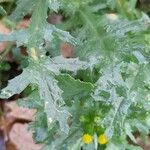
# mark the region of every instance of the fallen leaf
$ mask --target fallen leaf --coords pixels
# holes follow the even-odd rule
[[[15,123],[10,132],[9,137],[12,143],[16,146],[17,150],[40,150],[42,146],[43,145],[35,144],[32,138],[32,133],[28,131],[28,125],[26,124]]]
[[[18,106],[14,100],[13,102],[9,102],[5,103],[5,111],[9,112],[7,113],[6,114],[6,119],[8,118],[12,118],[25,120],[28,121],[32,121],[35,113],[37,111],[32,109],[27,108],[23,108]]]

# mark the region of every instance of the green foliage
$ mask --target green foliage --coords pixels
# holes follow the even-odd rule
[[[61,89],[62,89],[64,93],[63,94],[64,99],[67,100],[71,101],[71,100],[75,98],[80,99],[87,98],[84,96],[89,96],[93,88],[93,85],[89,83],[80,81],[81,80],[76,80],[70,76],[68,75],[59,75],[57,78],[59,82],[58,84]],[[68,91],[71,89],[71,90],[69,93]]]
[[[136,4],[136,0],[132,1],[119,0],[115,1],[109,0],[105,1],[93,0],[85,0],[81,1],[77,0],[72,1],[64,0],[60,1],[56,0],[18,0],[16,8],[8,18],[16,22],[20,21],[25,15],[32,12],[29,28],[16,30],[7,35],[0,35],[0,41],[16,41],[17,47],[22,46],[27,47],[28,57],[28,66],[23,67],[23,71],[20,75],[9,81],[7,86],[1,92],[0,97],[6,99],[16,94],[19,94],[30,87],[31,89],[27,96],[18,101],[19,106],[33,108],[37,110],[34,121],[30,125],[33,135],[34,140],[38,143],[42,143],[44,150],[54,149],[55,150],[78,150],[82,148],[88,150],[94,149],[119,150],[140,150],[141,148],[128,143],[127,136],[136,146],[137,142],[133,134],[134,132],[139,131],[142,137],[146,137],[150,128],[149,117],[150,119],[150,79],[149,75],[150,71],[150,49],[149,51],[150,43],[149,39],[150,27],[150,20],[148,16],[135,8]],[[63,41],[74,45],[74,53],[76,58],[65,58],[61,56],[50,57],[46,55],[46,46],[50,45],[49,50],[53,49],[59,53],[57,47],[58,42]],[[57,26],[47,23],[48,12],[59,12],[60,9],[66,19]],[[84,144],[81,140],[82,135],[88,133],[93,137],[93,141],[88,145]],[[104,146],[97,143],[98,134],[106,134],[107,142]]]
[[[2,6],[0,6],[0,13],[1,15],[5,15],[6,13],[6,12]]]
[[[31,1],[29,0],[24,1],[20,0],[18,0],[17,3],[17,7],[14,11],[9,17],[11,19],[16,22],[20,21],[26,14],[30,13],[31,12],[28,12],[32,10],[34,5],[36,2],[36,0]]]

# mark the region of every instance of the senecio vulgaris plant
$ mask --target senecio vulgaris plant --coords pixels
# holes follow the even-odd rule
[[[10,34],[4,35],[0,34],[0,41],[16,41],[17,47],[23,46],[27,48],[28,56],[28,65],[23,68],[23,72],[8,82],[8,86],[1,90],[0,98],[6,99],[25,90],[30,87],[29,95],[17,101],[20,106],[32,108],[36,109],[35,119],[30,125],[35,142],[43,144],[43,150],[79,150],[83,149],[88,150],[94,150],[98,149],[103,150],[138,150],[142,149],[138,145],[133,133],[138,130],[143,140],[149,132],[150,126],[149,118],[150,116],[150,68],[150,20],[148,16],[142,12],[136,9],[136,0],[115,0],[81,0],[18,0],[16,8],[8,18],[10,20],[17,23],[27,14],[32,12],[29,27],[25,29],[13,30]],[[74,45],[74,58],[64,58],[59,55],[58,44],[63,41]],[[47,17],[51,12],[60,12],[65,16],[65,20],[57,26],[47,23]],[[47,50],[51,55],[51,57],[46,55]],[[133,145],[129,144],[129,140],[132,141]]]

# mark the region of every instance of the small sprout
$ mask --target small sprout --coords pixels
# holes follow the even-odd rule
[[[101,134],[98,138],[98,143],[102,145],[107,143],[107,139],[105,135],[106,134]]]
[[[88,144],[92,142],[92,136],[88,134],[84,134],[82,137],[82,141],[84,144]]]

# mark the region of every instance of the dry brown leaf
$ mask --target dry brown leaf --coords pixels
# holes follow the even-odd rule
[[[11,102],[7,102],[5,105],[5,111],[9,113],[6,113],[6,119],[9,118],[13,118],[25,120],[30,121],[32,121],[35,113],[36,111],[36,110],[25,108],[19,107],[16,103],[15,101]]]
[[[43,145],[35,144],[32,138],[32,133],[28,131],[28,126],[29,125],[25,124],[16,123],[12,128],[12,130],[10,132],[9,137],[12,143],[15,144],[15,145],[17,149],[18,150],[40,150],[42,146]]]
[[[148,137],[147,136],[146,143],[144,143],[140,137],[137,137],[136,140],[138,145],[144,149],[142,150],[150,150],[150,138]]]
[[[16,146],[10,141],[6,142],[6,150],[16,150]]]

